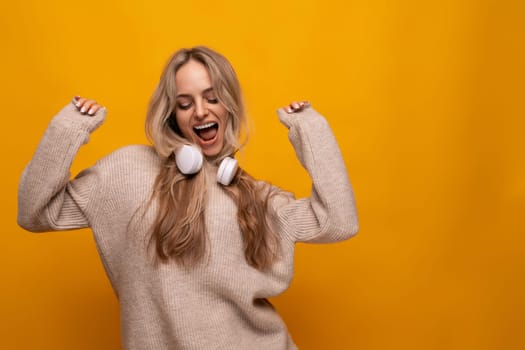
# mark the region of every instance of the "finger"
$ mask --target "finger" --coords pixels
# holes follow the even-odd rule
[[[85,113],[89,111],[92,106],[97,104],[98,103],[94,100],[87,100],[83,105],[80,110],[81,113]]]
[[[91,107],[90,108],[87,113],[88,114],[92,116],[99,110],[99,109],[104,108],[98,104],[96,104]]]
[[[87,99],[80,97],[79,98],[75,100],[75,106],[78,108],[76,109],[80,109],[83,105]]]
[[[291,102],[286,108],[287,112],[289,113],[293,113],[297,111],[298,109],[298,104],[295,102]]]
[[[309,105],[308,101],[302,101],[300,102],[299,103],[301,108],[304,108],[309,106]]]

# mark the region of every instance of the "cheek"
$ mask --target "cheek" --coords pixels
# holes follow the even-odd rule
[[[221,122],[224,126],[225,129],[228,123],[229,113],[224,109],[220,111],[221,112],[217,114]]]

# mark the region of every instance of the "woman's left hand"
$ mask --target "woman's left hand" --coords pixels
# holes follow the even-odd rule
[[[310,106],[309,102],[308,101],[304,101],[296,102],[298,101],[293,101],[288,105],[283,108],[287,113],[294,113],[299,112]]]

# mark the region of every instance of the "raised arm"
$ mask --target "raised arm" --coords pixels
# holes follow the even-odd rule
[[[353,191],[349,181],[346,168],[339,148],[330,127],[324,117],[319,114],[306,102],[294,102],[288,106],[277,111],[282,123],[289,128],[289,138],[296,152],[298,159],[308,172],[312,181],[312,189],[310,197],[298,200],[282,197],[276,200],[276,212],[278,220],[279,229],[294,241],[323,243],[344,240],[356,234],[358,230],[358,221]]]
[[[54,230],[65,230],[85,227],[89,224],[82,210],[87,205],[90,190],[96,182],[96,176],[91,169],[80,174],[74,181],[70,181],[70,167],[79,148],[89,140],[89,136],[103,121],[107,111],[94,101],[75,97],[72,102],[65,106],[51,121],[32,159],[23,172],[19,186],[18,199],[18,224],[29,231],[38,232]]]

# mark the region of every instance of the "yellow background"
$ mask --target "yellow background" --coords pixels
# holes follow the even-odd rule
[[[524,6],[522,1],[455,0],[409,1],[354,0],[281,1],[33,1],[4,1],[0,6],[2,126],[1,227],[0,349],[117,349],[120,345],[118,306],[99,261],[89,230],[32,235],[16,226],[16,192],[20,174],[31,157],[50,118],[76,94],[93,97],[108,106],[108,119],[81,151],[73,167],[73,174],[121,145],[145,142],[143,123],[147,102],[169,55],[179,47],[206,44],[229,57],[239,75],[254,126],[249,143],[239,160],[250,173],[303,196],[308,194],[310,185],[287,140],[286,129],[278,123],[274,110],[293,99],[307,99],[329,119],[343,151],[358,202],[361,228],[359,236],[337,245],[298,245],[295,278],[289,291],[274,300],[300,349],[525,349],[524,212],[525,207]]]

